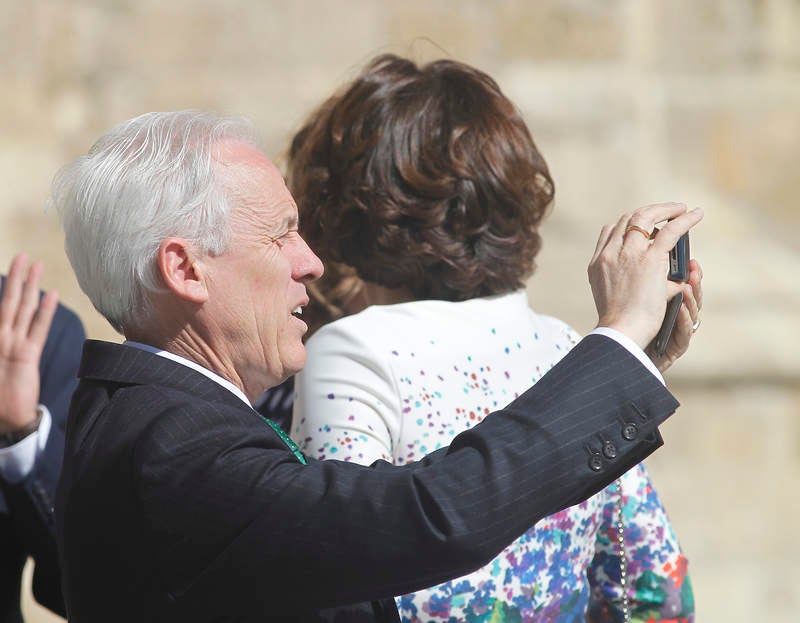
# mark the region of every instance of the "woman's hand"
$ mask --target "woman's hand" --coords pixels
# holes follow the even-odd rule
[[[688,348],[692,337],[700,325],[700,311],[702,307],[702,268],[697,260],[691,259],[689,266],[689,273],[688,282],[681,285],[684,298],[677,317],[676,324],[669,341],[664,356],[657,357],[654,346],[652,342],[646,351],[661,373],[665,372]]]

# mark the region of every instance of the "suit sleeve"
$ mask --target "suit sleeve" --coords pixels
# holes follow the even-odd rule
[[[588,336],[525,394],[421,461],[398,468],[379,460],[369,467],[333,460],[298,463],[269,428],[256,429],[223,413],[205,413],[203,421],[192,421],[190,409],[162,416],[137,448],[140,496],[148,525],[159,526],[154,567],[168,570],[171,560],[193,560],[191,571],[173,579],[168,591],[171,607],[182,615],[265,608],[275,612],[301,605],[318,608],[403,594],[459,576],[482,566],[539,519],[595,494],[662,444],[656,428],[677,408],[677,401],[632,355],[608,337]],[[193,435],[175,434],[191,426]],[[237,582],[229,581],[235,569]]]
[[[65,614],[60,585],[60,574],[54,534],[53,501],[63,459],[65,421],[71,396],[77,384],[76,376],[85,334],[81,322],[73,312],[59,304],[40,361],[40,403],[47,407],[51,415],[51,427],[45,446],[39,454],[32,471],[22,482],[4,488],[17,534],[21,537],[25,551],[34,558],[36,564],[33,581],[33,593],[38,602],[61,615]]]
[[[383,363],[359,337],[345,328],[328,325],[315,334],[307,344],[308,364],[296,377],[296,395],[291,432],[293,438],[307,455],[320,460],[333,458],[367,465],[378,459],[392,462],[392,449],[400,430],[400,407],[393,374],[387,365]]]

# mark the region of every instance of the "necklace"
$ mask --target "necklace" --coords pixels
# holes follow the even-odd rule
[[[262,419],[271,427],[286,445],[302,465],[307,465],[307,460],[299,448],[295,443],[281,428],[281,427],[271,420],[259,414]]]
[[[622,600],[623,622],[630,623],[629,599],[627,589],[627,564],[624,534],[624,527],[623,510],[624,504],[622,486],[622,480],[620,477],[616,483],[619,496],[616,509],[617,519],[617,535],[618,549],[620,564],[620,581],[622,592]]]

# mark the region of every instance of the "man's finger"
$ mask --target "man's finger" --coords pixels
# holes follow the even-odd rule
[[[684,305],[688,311],[693,325],[698,321],[700,309],[697,300],[694,295],[694,289],[689,285],[684,283]]]
[[[28,334],[32,318],[36,312],[39,303],[40,293],[39,286],[43,270],[43,263],[36,261],[29,267],[27,277],[23,286],[20,301],[14,321],[14,326],[18,328],[24,335]]]
[[[701,221],[704,215],[702,209],[696,208],[671,220],[660,230],[654,240],[653,247],[654,251],[660,253],[667,253],[676,245],[680,237]]]
[[[10,327],[15,321],[20,300],[25,271],[28,259],[24,252],[14,256],[10,265],[5,281],[0,302],[0,323],[4,326]]]
[[[591,263],[594,263],[607,244],[611,236],[615,226],[609,224],[602,227],[596,246],[594,253],[591,259]]]
[[[684,283],[680,282],[676,282],[665,279],[666,283],[666,297],[665,301],[668,301],[683,290]]]
[[[648,232],[652,232],[656,224],[679,217],[687,212],[687,208],[686,204],[677,202],[665,202],[646,205],[636,210],[631,216],[629,224],[640,227]]]
[[[675,329],[673,335],[673,339],[682,340],[688,340],[688,338],[681,336],[687,336],[691,337],[693,333],[693,325],[694,321],[691,316],[691,313],[684,303],[681,306],[676,321]],[[680,350],[684,351],[688,347],[688,343]]]
[[[29,339],[37,345],[41,349],[46,341],[54,315],[56,311],[59,296],[57,291],[48,291],[42,298],[37,311],[31,323],[28,335]]]
[[[618,253],[624,241],[625,229],[630,221],[631,215],[627,213],[624,213],[613,227],[607,246],[614,249]]]
[[[663,202],[665,203],[650,204],[635,211],[631,216],[630,220],[625,229],[625,239],[631,241],[628,246],[629,250],[639,249],[644,250],[648,249],[657,232],[655,225],[665,220],[675,218],[680,215],[685,214],[687,209],[685,204],[676,202]]]
[[[691,286],[693,291],[693,295],[696,301],[697,301],[698,309],[702,309],[703,301],[702,276],[702,269],[700,265],[696,260],[692,259],[689,266],[690,270],[688,278],[688,282]]]

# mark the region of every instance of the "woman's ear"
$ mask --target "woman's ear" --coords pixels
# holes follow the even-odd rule
[[[159,247],[157,260],[160,273],[165,286],[172,292],[182,299],[196,303],[204,303],[208,297],[208,292],[205,281],[204,267],[200,261],[194,257],[193,248],[186,239],[170,237],[163,240]]]

